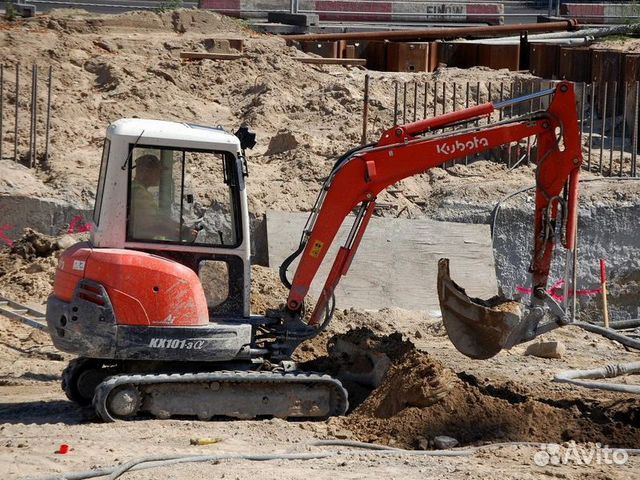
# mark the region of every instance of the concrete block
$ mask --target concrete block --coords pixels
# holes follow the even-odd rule
[[[310,26],[317,26],[319,23],[319,16],[316,14],[311,14],[276,12],[268,12],[267,18],[270,23],[282,23],[290,25],[303,26],[307,27]]]
[[[36,5],[19,3],[14,3],[14,6],[19,16],[26,18],[34,17],[36,14]]]
[[[425,219],[372,218],[347,276],[342,279],[336,291],[337,308],[352,307],[374,309],[393,307],[426,311],[439,309],[436,285],[438,258],[451,257],[452,277],[473,296],[489,297],[497,293],[489,226],[443,222]],[[269,211],[267,215],[267,227],[270,267],[277,268],[287,256],[297,248],[299,239],[308,215],[304,213],[286,213]],[[344,243],[353,219],[348,217],[329,250],[309,293],[313,300],[317,298],[332,264],[339,246]],[[292,274],[297,265],[296,261],[289,270]]]
[[[564,356],[566,352],[566,347],[564,343],[560,341],[544,341],[532,343],[528,346],[525,352],[525,355],[530,355],[542,358],[556,359]]]

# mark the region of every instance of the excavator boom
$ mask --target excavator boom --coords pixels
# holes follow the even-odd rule
[[[533,289],[532,306],[537,307],[534,318],[508,308],[508,319],[500,305],[483,305],[461,324],[458,311],[469,315],[469,309],[459,308],[462,301],[473,304],[474,300],[464,295],[464,291],[448,278],[448,268],[441,267],[439,292],[445,325],[449,329],[454,322],[464,331],[463,340],[451,338],[463,353],[476,358],[488,358],[500,350],[535,336],[546,302],[552,301],[545,292],[553,253],[555,224],[560,208],[566,221],[565,248],[572,250],[575,233],[578,175],[582,159],[574,90],[572,83],[560,82],[555,88],[533,95],[538,96],[553,95],[548,109],[478,127],[471,123],[490,115],[495,111],[518,102],[530,100],[532,96],[495,103],[487,103],[463,110],[393,128],[385,132],[377,143],[352,150],[338,160],[322,189],[304,232],[299,249],[282,264],[281,277],[290,290],[286,305],[291,315],[299,319],[302,314],[302,305],[311,284],[345,218],[356,208],[357,213],[349,236],[338,252],[308,325],[318,328],[331,316],[334,291],[341,277],[346,275],[374,210],[377,194],[401,180],[454,160],[474,155],[533,136],[537,137],[538,155],[536,174],[536,201],[534,223],[534,249],[531,267]],[[484,346],[474,349],[474,329],[488,328],[493,334],[485,336]],[[301,258],[292,281],[286,279],[286,269],[299,254]],[[444,292],[447,288],[463,292],[450,305],[446,303]],[[557,304],[550,307],[556,318],[556,326],[567,322]]]

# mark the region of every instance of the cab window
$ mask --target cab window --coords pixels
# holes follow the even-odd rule
[[[227,152],[215,152],[136,146],[132,151],[129,174],[129,194],[127,228],[127,238],[134,241],[184,243],[209,246],[236,247],[240,242],[239,197],[235,157]]]

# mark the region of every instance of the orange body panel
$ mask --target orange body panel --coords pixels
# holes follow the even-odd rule
[[[54,294],[61,299],[69,302],[78,283],[82,279],[92,280],[102,285],[110,297],[118,324],[126,325],[173,326],[193,326],[209,324],[209,319],[206,298],[199,279],[195,272],[180,263],[147,253],[121,249],[95,249],[84,243],[81,247],[71,247],[61,256],[55,280]]]

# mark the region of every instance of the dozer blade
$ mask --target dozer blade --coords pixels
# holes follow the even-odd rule
[[[458,351],[473,359],[487,359],[493,357],[504,348],[509,348],[523,340],[528,321],[523,318],[522,306],[519,302],[496,296],[486,300],[469,297],[463,289],[450,279],[449,259],[440,259],[438,265],[438,293],[443,322],[449,338]]]

